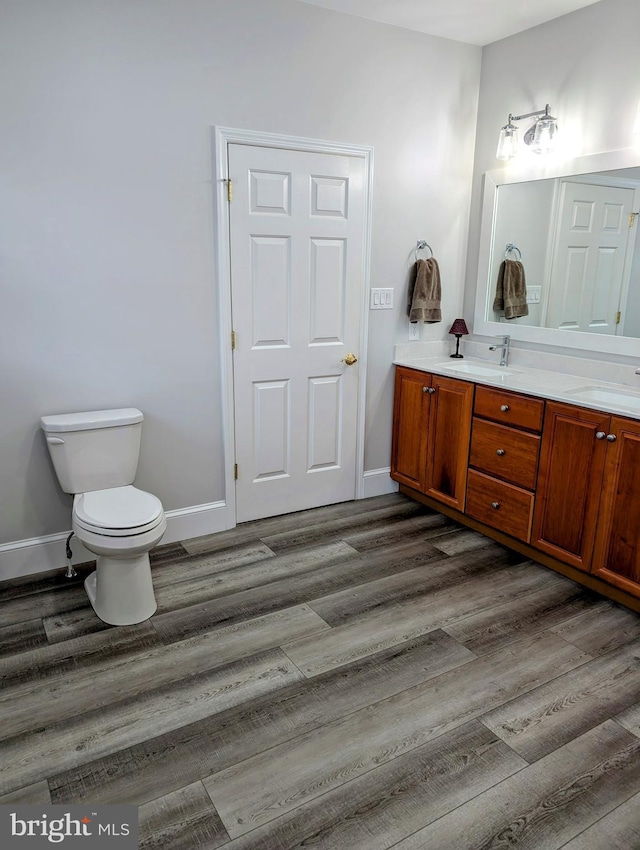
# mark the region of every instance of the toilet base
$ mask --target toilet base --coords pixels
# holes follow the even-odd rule
[[[86,591],[94,611],[101,620],[110,625],[133,625],[149,619],[155,612],[157,608],[153,587],[148,552],[130,558],[115,558],[97,555],[96,570],[87,577],[84,583]]]

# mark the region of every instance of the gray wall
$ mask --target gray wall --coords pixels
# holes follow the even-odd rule
[[[640,3],[636,0],[602,0],[596,4],[487,46],[483,51],[465,296],[465,315],[473,316],[476,285],[482,173],[504,166],[495,157],[499,128],[505,124],[509,113],[520,114],[543,108],[547,102],[558,119],[563,141],[562,155],[564,159],[632,147],[632,128],[640,97],[640,76],[638,72],[638,41],[640,34]],[[515,160],[508,167],[516,173],[523,160]],[[525,120],[520,125],[522,132],[529,126]]]
[[[0,198],[0,286],[2,292],[0,466],[0,543],[66,530],[70,523],[70,500],[59,492],[37,424],[42,413],[136,405],[146,413],[138,484],[160,496],[167,510],[224,500],[212,192],[211,125],[221,125],[374,146],[375,150],[372,286],[396,287],[396,310],[371,312],[365,468],[389,466],[393,343],[407,340],[408,324],[403,312],[409,253],[419,237],[430,241],[440,262],[444,287],[443,324],[422,328],[423,339],[443,339],[462,302],[481,49],[282,0],[0,0],[0,146],[3,168]]]

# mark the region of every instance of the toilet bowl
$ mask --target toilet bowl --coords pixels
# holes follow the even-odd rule
[[[85,579],[85,589],[95,613],[105,622],[112,625],[133,625],[151,617],[157,608],[150,569],[149,552],[161,539],[166,529],[166,520],[160,500],[153,495],[129,485],[77,494],[73,499],[72,530],[88,550],[96,555],[96,570]]]

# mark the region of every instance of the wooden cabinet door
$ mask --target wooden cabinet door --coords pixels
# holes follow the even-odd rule
[[[606,437],[610,418],[608,414],[548,401],[542,440],[537,492],[531,544],[559,560],[585,571],[590,571],[607,445]]]
[[[427,419],[429,407],[431,376],[426,373],[403,367],[396,367],[395,380],[394,407],[391,470],[391,477],[398,482],[420,491],[424,490],[427,442]]]
[[[430,402],[425,489],[426,494],[460,511],[464,511],[466,483],[473,403],[474,385],[464,381],[433,375],[431,381],[431,387],[436,391],[430,395]]]
[[[607,443],[607,457],[592,571],[602,579],[636,596],[640,596],[640,422],[613,416],[611,420],[608,435],[615,437],[615,441]]]

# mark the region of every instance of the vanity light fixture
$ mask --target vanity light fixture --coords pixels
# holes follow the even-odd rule
[[[535,153],[546,154],[554,151],[558,129],[556,118],[550,114],[550,107],[547,103],[545,109],[519,115],[513,115],[509,114],[508,123],[501,129],[496,156],[501,160],[510,160],[516,156],[518,145],[518,129],[513,122],[517,122],[530,117],[539,116],[535,122],[526,132],[524,136],[524,141]]]
[[[450,355],[451,358],[463,359],[463,356],[459,352],[459,346],[461,335],[468,335],[469,332],[467,328],[465,320],[462,318],[458,318],[454,320],[449,332],[456,337],[456,348],[455,353]]]

